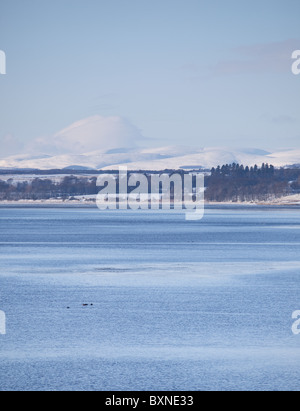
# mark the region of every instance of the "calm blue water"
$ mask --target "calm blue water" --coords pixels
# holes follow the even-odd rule
[[[204,221],[186,222],[183,214],[168,213],[101,212],[95,209],[8,208],[0,207],[0,309],[7,314],[7,335],[0,335],[0,390],[300,390],[300,337],[292,334],[292,312],[300,309],[300,209],[242,208],[207,209]]]

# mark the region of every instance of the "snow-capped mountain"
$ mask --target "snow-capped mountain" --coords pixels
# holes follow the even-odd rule
[[[200,167],[208,169],[221,165],[234,162],[250,166],[252,165],[266,163],[272,164],[277,167],[300,164],[300,150],[281,151],[272,153],[256,149],[236,149],[232,150],[228,148],[196,148],[177,146],[171,146],[167,147],[146,149],[118,149],[106,151],[97,151],[80,154],[67,154],[50,156],[48,155],[21,155],[13,156],[0,160],[0,168],[37,169],[61,169],[65,168],[110,169],[125,165],[132,170],[144,169],[151,170],[176,169],[183,168],[196,168]]]
[[[96,115],[75,122],[51,136],[36,138],[19,147],[19,151],[29,154],[16,155],[8,157],[0,154],[0,168],[35,169],[45,170],[70,168],[77,169],[115,169],[119,166],[127,165],[129,169],[135,170],[142,169],[151,170],[203,168],[208,169],[224,164],[237,163],[251,166],[256,164],[269,163],[277,167],[300,164],[300,150],[295,150],[276,152],[269,152],[257,149],[233,149],[226,147],[208,147],[204,148],[185,146],[171,146],[152,148],[138,148],[147,142],[140,130],[126,119],[116,116],[106,117]],[[11,135],[1,141],[5,152],[9,153],[8,147],[16,145],[12,152],[16,152],[18,144]]]

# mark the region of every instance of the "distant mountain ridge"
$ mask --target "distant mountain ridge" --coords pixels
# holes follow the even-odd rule
[[[80,154],[67,154],[50,156],[45,154],[37,155],[18,155],[5,158],[0,160],[0,168],[4,169],[8,168],[13,169],[38,169],[42,170],[53,169],[62,169],[66,168],[71,169],[114,169],[120,166],[126,166],[132,170],[141,170],[185,169],[198,168],[210,169],[219,165],[237,163],[251,166],[257,164],[268,163],[278,167],[300,165],[300,149],[271,152],[253,148],[232,149],[224,147],[217,147],[197,148],[181,146],[169,146],[165,147],[142,149],[124,149],[109,150],[106,152],[100,151],[96,151]]]

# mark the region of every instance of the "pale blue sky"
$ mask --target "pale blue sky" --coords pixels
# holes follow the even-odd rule
[[[256,147],[271,150],[282,148],[300,148],[300,76],[293,75],[291,71],[293,49],[300,49],[299,0],[163,0],[0,0],[0,49],[5,51],[7,58],[7,75],[0,77],[0,157],[20,150],[21,144],[40,137],[49,138],[74,122],[96,115],[121,117],[138,128],[145,139],[141,139],[140,145],[153,146],[180,144],[202,146]]]

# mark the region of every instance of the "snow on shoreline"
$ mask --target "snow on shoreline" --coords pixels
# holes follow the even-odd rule
[[[75,196],[72,200],[70,199],[65,200],[61,199],[37,200],[28,200],[10,201],[6,200],[0,201],[0,206],[43,206],[57,206],[76,207],[80,206],[85,207],[97,207],[95,201],[97,195],[89,195],[85,196]],[[214,202],[205,202],[206,206],[242,206],[254,206],[300,206],[300,194],[293,195],[277,198],[272,199],[264,201],[242,202],[238,201]]]

